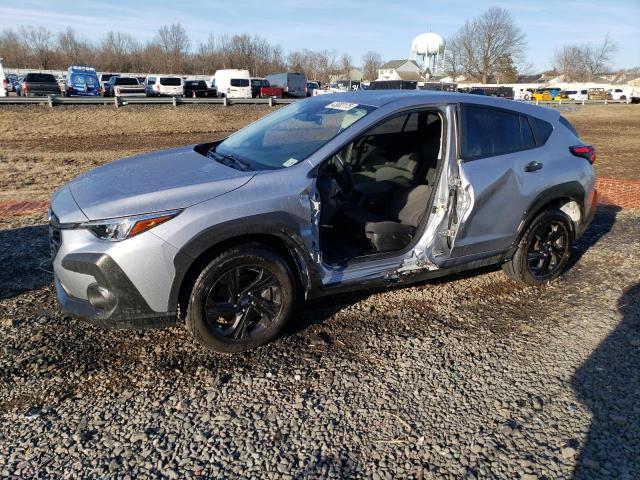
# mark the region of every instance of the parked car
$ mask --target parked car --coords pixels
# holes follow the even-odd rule
[[[398,89],[403,90],[417,90],[417,81],[393,80],[377,80],[370,83],[370,90],[394,90]]]
[[[283,94],[283,98],[293,97],[294,98],[302,98],[307,97],[307,79],[304,73],[288,72],[290,73],[280,73],[267,75],[266,78],[271,86],[282,88]]]
[[[68,68],[67,73],[66,80],[64,84],[63,90],[66,96],[101,96],[101,88],[97,73],[94,67],[79,65],[73,65]]]
[[[145,86],[140,84],[136,77],[112,76],[107,85],[108,96],[120,97],[131,96],[145,96],[146,94]]]
[[[119,76],[119,74],[111,73],[101,73],[99,79],[100,77],[100,85],[102,93],[105,96],[109,96],[109,94],[106,90],[107,87],[108,89],[108,83],[111,77],[115,76]]]
[[[531,100],[538,101],[559,101],[562,99],[560,95],[560,89],[556,88],[540,88],[533,91],[531,95]]]
[[[217,90],[208,86],[205,80],[186,80],[184,86],[184,93],[185,97],[217,97]]]
[[[6,84],[6,89],[8,95],[8,92],[15,92],[15,85],[17,81],[18,76],[11,74],[9,74],[5,76],[5,77],[6,82],[3,81],[0,83]]]
[[[283,94],[283,90],[279,87],[275,87],[270,85],[269,81],[264,78],[251,78],[251,89],[253,98],[282,98]]]
[[[250,75],[248,70],[234,69],[217,70],[210,80],[210,84],[212,88],[216,88],[219,97],[238,98],[252,98],[250,82]]]
[[[514,93],[513,88],[500,86],[501,87],[479,87],[471,88],[468,93],[473,94],[479,95],[492,96],[501,98],[514,99]]]
[[[184,82],[182,78],[177,76],[147,76],[145,87],[146,96],[184,96]]]
[[[308,81],[307,84],[307,97],[314,96],[314,92],[315,90],[319,90],[321,88],[319,83],[315,81]]]
[[[587,100],[588,98],[588,90],[586,89],[577,89],[575,90],[566,90],[561,93],[564,93],[568,98],[569,99],[578,101]]]
[[[44,73],[28,73],[23,79],[19,87],[20,91],[20,95],[25,97],[34,96],[61,95],[61,91],[58,82],[54,76],[55,75]]]
[[[532,286],[555,280],[567,265],[574,240],[584,232],[595,211],[594,148],[581,141],[572,125],[555,110],[491,97],[431,92],[392,92],[387,90],[346,93],[314,97],[278,110],[222,140],[139,155],[103,165],[74,179],[54,192],[49,213],[55,289],[63,310],[100,326],[135,329],[173,325],[179,313],[197,341],[216,351],[237,352],[258,346],[273,339],[289,319],[296,300],[377,286],[408,284],[490,264],[501,264],[508,277]]]
[[[604,88],[589,88],[588,91],[588,100],[610,100],[613,98],[611,94],[607,92]]]
[[[631,89],[628,87],[617,87],[610,89],[606,92],[610,98],[607,99],[620,100],[626,100],[630,97]]]
[[[8,91],[9,79],[6,77],[4,69],[3,60],[0,56],[0,97],[3,97],[8,96]]]

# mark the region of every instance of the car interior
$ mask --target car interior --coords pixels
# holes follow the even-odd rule
[[[409,246],[429,210],[429,204],[442,154],[443,132],[443,122],[440,112],[424,110],[411,112],[394,117],[378,125],[345,146],[322,165],[319,171],[317,184],[321,199],[320,226],[320,242],[324,261],[330,264],[341,264],[354,258],[378,253],[399,251]]]

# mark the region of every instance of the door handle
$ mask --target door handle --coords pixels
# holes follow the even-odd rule
[[[543,168],[543,164],[536,161],[532,161],[525,166],[525,172],[533,172],[539,170]]]

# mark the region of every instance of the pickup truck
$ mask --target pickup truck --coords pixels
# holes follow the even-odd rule
[[[128,77],[112,76],[109,80],[105,87],[105,96],[113,96],[117,97],[128,96],[145,96],[146,94],[144,86],[140,84],[137,78],[133,77]]]
[[[187,80],[184,84],[184,97],[217,97],[217,88],[209,87],[204,80]]]
[[[279,87],[272,87],[269,82],[269,81],[263,78],[251,78],[251,89],[253,98],[283,98],[283,89]]]
[[[26,97],[35,96],[60,95],[61,93],[60,87],[57,80],[52,74],[40,73],[28,73],[23,79],[19,87],[19,94]]]

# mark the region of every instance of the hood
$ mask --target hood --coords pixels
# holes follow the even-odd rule
[[[72,180],[68,185],[73,198],[85,215],[91,220],[124,216],[184,208],[216,197],[240,187],[249,181],[255,173],[240,171],[223,165],[195,151],[193,145],[139,155],[116,161],[94,169]]]

